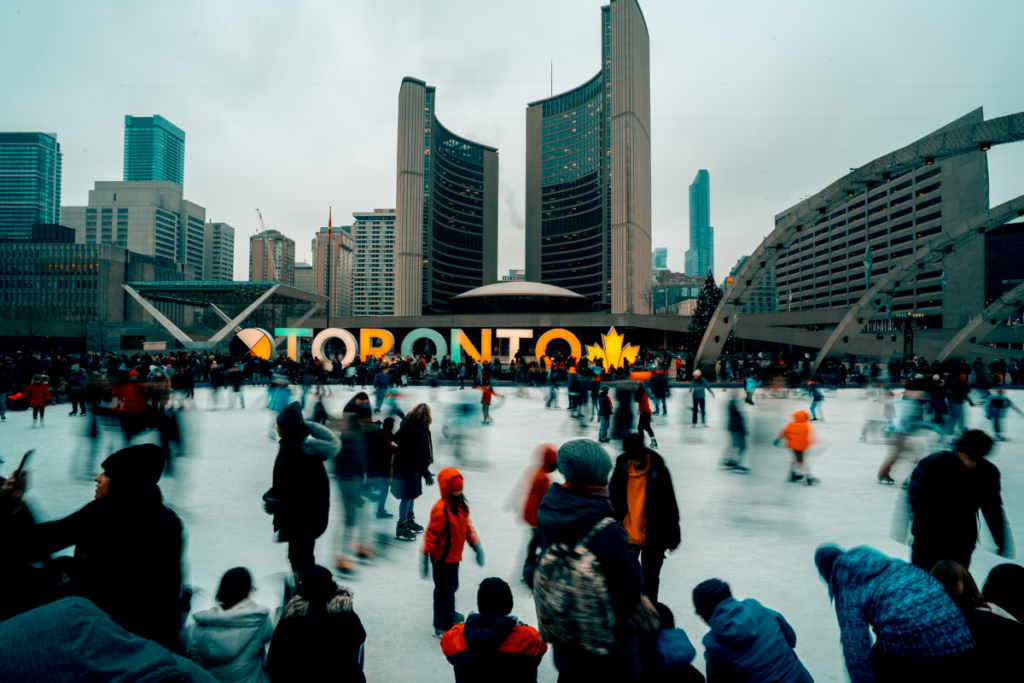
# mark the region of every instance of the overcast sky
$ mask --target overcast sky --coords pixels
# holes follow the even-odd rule
[[[500,149],[499,272],[524,266],[525,104],[549,95],[552,60],[556,93],[591,78],[600,67],[600,0],[380,0],[352,2],[61,2],[0,0],[0,130],[56,132],[63,151],[63,206],[84,205],[95,180],[122,180],[124,115],[162,115],[186,131],[185,197],[207,208],[208,220],[227,222],[236,228],[235,278],[248,278],[248,236],[258,229],[257,206],[270,227],[296,239],[296,259],[309,261],[310,239],[333,207],[334,225],[351,223],[351,212],[394,207],[398,92],[402,76],[415,76],[437,87],[437,117],[456,133]],[[775,213],[820,190],[849,170],[908,143],[980,106],[988,118],[1024,111],[1024,2],[1017,0],[750,1],[641,0],[652,46],[653,245],[669,248],[668,266],[681,271],[688,242],[688,186],[700,168],[710,171],[716,275],[728,270],[770,232]],[[1008,146],[989,152],[992,206],[1024,193],[1024,146]]]

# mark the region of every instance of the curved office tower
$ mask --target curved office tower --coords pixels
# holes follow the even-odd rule
[[[642,290],[650,284],[651,220],[651,169],[649,37],[644,17],[636,0],[614,0],[602,9],[602,68],[591,80],[565,93],[527,105],[526,193],[526,279],[564,287],[593,299],[596,307],[618,312],[648,313]]]
[[[435,117],[436,91],[422,80],[403,78],[399,96],[395,266],[395,314],[408,316],[447,310],[450,297],[497,280],[497,249],[498,149],[464,139],[444,127]]]

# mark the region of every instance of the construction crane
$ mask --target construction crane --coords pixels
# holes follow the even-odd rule
[[[269,245],[267,242],[266,236],[267,230],[260,210],[256,208],[261,228],[264,235],[264,242],[265,254],[269,252]],[[271,272],[273,281],[277,281],[276,267],[273,253],[270,253]]]

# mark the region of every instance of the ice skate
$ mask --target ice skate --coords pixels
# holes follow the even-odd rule
[[[421,533],[424,531],[424,527],[415,523],[415,519],[414,515],[410,515],[406,522],[406,527],[411,531],[415,533]]]
[[[416,541],[416,534],[408,528],[407,524],[400,524],[396,531],[396,540],[412,541]]]
[[[878,477],[878,484],[894,485],[896,481],[890,477],[886,476],[884,477]]]

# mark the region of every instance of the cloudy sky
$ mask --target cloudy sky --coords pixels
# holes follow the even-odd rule
[[[500,271],[523,266],[525,104],[549,95],[551,62],[556,93],[592,77],[600,69],[600,0],[379,0],[355,2],[138,2],[0,1],[0,130],[57,132],[64,154],[63,205],[84,205],[93,181],[122,179],[123,116],[160,114],[186,131],[185,197],[207,208],[207,219],[227,222],[236,228],[235,278],[248,277],[248,236],[258,229],[257,206],[268,224],[297,240],[296,259],[309,259],[309,241],[332,207],[335,224],[349,223],[352,212],[394,207],[397,98],[402,76],[416,76],[438,87],[437,117],[460,135],[500,148]],[[1024,111],[1024,4],[1021,0],[739,1],[641,0],[652,43],[653,244],[669,248],[669,267],[681,271],[688,242],[688,186],[700,168],[710,171],[717,272],[726,271],[770,232],[774,213],[821,189],[854,167],[914,140],[980,106],[988,118]],[[1010,146],[989,152],[993,206],[1024,191],[1024,146]]]

